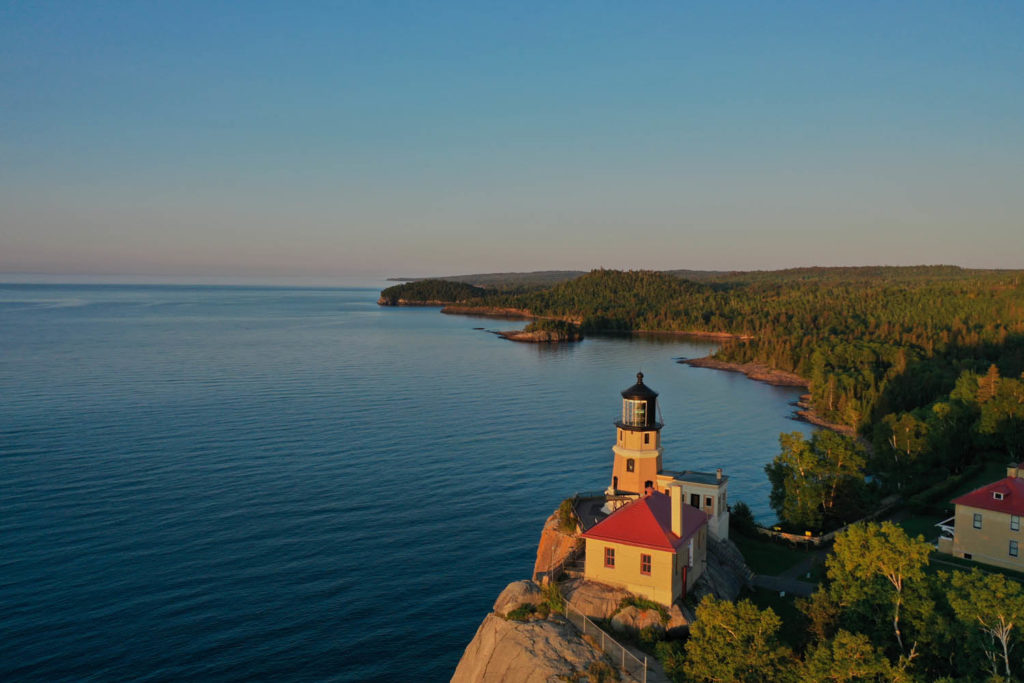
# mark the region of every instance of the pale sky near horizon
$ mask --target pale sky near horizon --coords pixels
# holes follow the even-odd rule
[[[0,272],[198,278],[370,278],[525,270],[612,268],[774,269],[792,266],[949,263],[969,267],[1024,268],[1024,3],[919,3],[323,2],[16,2],[0,1]]]

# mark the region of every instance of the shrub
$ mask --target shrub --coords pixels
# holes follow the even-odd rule
[[[616,669],[605,661],[601,660],[592,663],[587,670],[587,675],[589,683],[604,683],[610,681],[619,681],[620,677]]]
[[[535,605],[528,603],[523,603],[509,612],[506,617],[507,619],[515,621],[528,621],[534,614],[536,609]]]
[[[560,613],[565,611],[565,600],[561,593],[558,584],[553,581],[546,585],[543,589],[545,596],[545,600],[544,604],[548,607],[551,612],[558,612]]]
[[[619,611],[629,606],[634,606],[642,610],[655,610],[659,613],[660,619],[663,625],[667,625],[670,617],[665,607],[661,604],[645,598],[635,596],[632,596],[621,599],[619,606]]]
[[[744,501],[740,501],[730,507],[730,528],[740,534],[746,536],[753,537],[757,537],[757,526],[750,507]]]
[[[574,534],[577,529],[577,519],[573,504],[573,498],[567,498],[559,506],[557,511],[558,527],[559,531],[566,534]]]

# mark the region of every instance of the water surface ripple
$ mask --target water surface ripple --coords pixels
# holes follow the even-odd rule
[[[505,583],[529,575],[542,522],[562,497],[607,486],[619,393],[640,369],[661,396],[666,467],[727,470],[731,500],[746,499],[760,516],[769,514],[763,464],[776,453],[778,432],[809,428],[789,419],[798,391],[754,383],[741,376],[678,365],[673,357],[705,355],[712,345],[671,339],[589,339],[576,346],[548,348],[506,342],[472,327],[507,328],[516,324],[441,315],[434,309],[379,309],[374,289],[3,285],[0,293],[0,679],[277,680],[446,680],[482,618]]]

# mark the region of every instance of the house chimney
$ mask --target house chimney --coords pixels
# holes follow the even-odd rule
[[[671,503],[671,531],[676,537],[681,537],[683,528],[682,519],[683,512],[682,493],[681,487],[674,485],[669,487]]]
[[[723,480],[722,479],[722,470],[723,469],[719,468],[716,471],[716,479],[719,481]]]
[[[1007,472],[1006,476],[1009,478],[1018,478],[1018,465],[1012,464],[1007,466]]]

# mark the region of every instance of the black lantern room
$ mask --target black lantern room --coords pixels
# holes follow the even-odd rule
[[[632,431],[641,431],[660,430],[663,425],[657,418],[657,393],[643,383],[643,373],[639,372],[637,376],[637,383],[621,392],[623,399],[621,420],[617,421],[616,425],[620,428]]]

